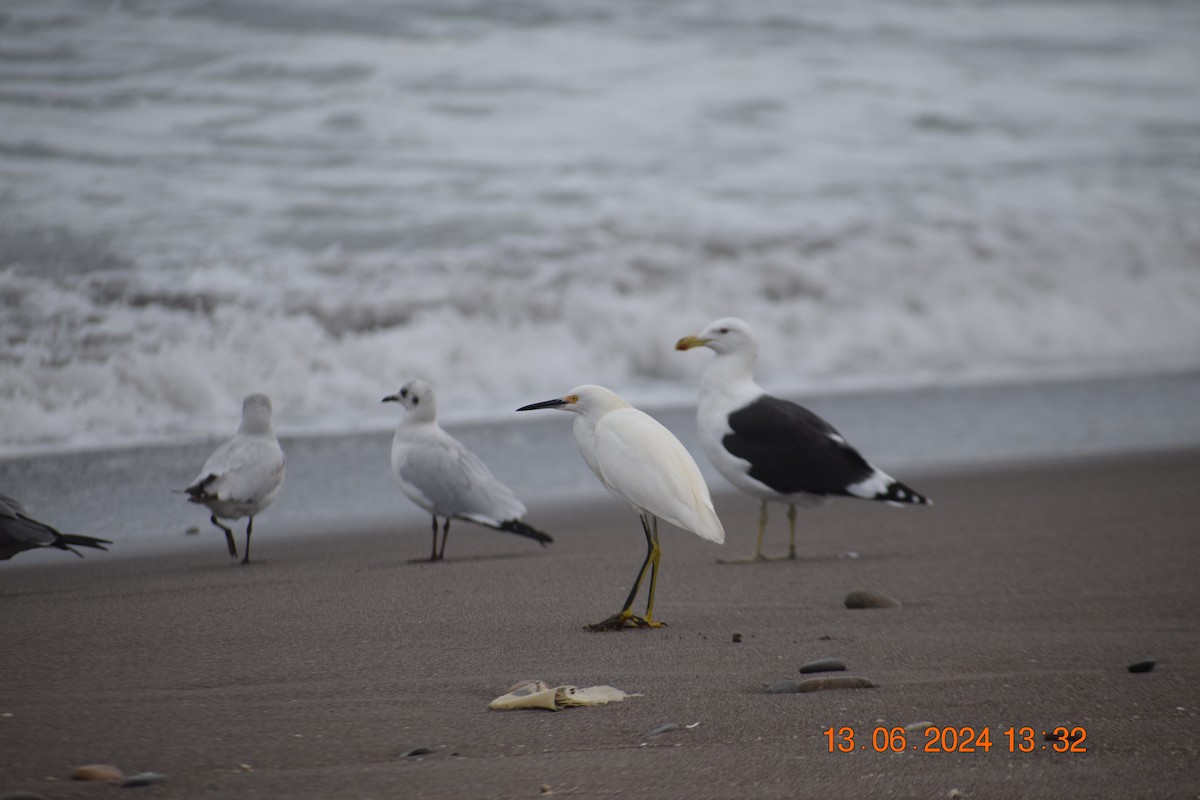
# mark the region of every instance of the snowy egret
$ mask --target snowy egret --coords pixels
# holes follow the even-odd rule
[[[112,544],[111,540],[76,534],[65,534],[29,516],[19,501],[0,493],[0,560],[7,560],[22,551],[45,547],[52,547],[82,555],[72,546],[81,546],[107,550],[103,545]]]
[[[839,495],[899,504],[932,504],[926,498],[872,465],[825,420],[798,404],[766,394],[753,378],[759,344],[748,323],[730,316],[711,323],[702,333],[677,340],[676,350],[705,346],[717,353],[702,375],[697,420],[702,446],[717,470],[737,488],[761,500],[757,541],[752,561],[761,559],[768,502],[788,503],[789,547],[787,558],[795,559],[795,505],[817,503],[826,496]]]
[[[518,411],[548,408],[575,412],[573,431],[583,458],[603,485],[640,519],[647,542],[647,555],[621,612],[587,628],[594,630],[612,630],[624,627],[659,627],[662,623],[652,619],[660,551],[657,524],[659,518],[717,544],[724,542],[724,532],[697,464],[677,438],[653,418],[629,405],[611,390],[600,386],[582,385],[560,398],[521,407]],[[651,575],[645,616],[634,615],[630,610],[648,567]]]
[[[422,380],[409,380],[396,394],[385,397],[382,402],[399,402],[406,410],[395,431],[391,453],[392,468],[406,496],[432,515],[433,545],[430,561],[443,561],[451,518],[469,521],[487,527],[528,537],[544,545],[553,541],[551,536],[523,522],[526,507],[507,486],[497,480],[479,458],[441,428],[436,419],[436,396],[432,385]],[[439,516],[445,519],[440,551],[437,542]]]
[[[245,551],[241,563],[249,564],[250,542],[254,518],[272,502],[282,487],[285,473],[285,457],[273,430],[271,401],[265,394],[251,394],[244,399],[240,426],[235,436],[216,449],[206,462],[199,474],[185,490],[191,502],[205,505],[211,512],[210,522],[225,533],[230,556],[237,558],[237,552],[232,530],[219,522],[219,518],[233,520],[248,516]]]

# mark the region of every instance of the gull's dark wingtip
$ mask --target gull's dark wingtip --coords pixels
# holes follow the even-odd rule
[[[544,546],[553,542],[553,537],[548,534],[537,529],[518,519],[504,520],[497,529],[507,532],[518,534],[535,540]]]

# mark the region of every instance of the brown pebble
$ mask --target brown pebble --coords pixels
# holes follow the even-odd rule
[[[823,677],[807,679],[799,682],[797,691],[803,693],[823,690],[846,689],[876,688],[876,684],[870,680],[862,677],[844,676],[835,676],[833,677]]]
[[[901,603],[892,597],[879,593],[863,590],[854,590],[845,597],[844,604],[847,609],[874,609],[900,607]]]
[[[123,772],[115,766],[102,764],[91,764],[77,767],[72,773],[71,780],[82,781],[122,782],[124,778]]]
[[[732,643],[740,643],[743,641],[743,637],[741,633],[732,633]]]
[[[1147,673],[1154,669],[1156,662],[1150,659],[1146,659],[1130,664],[1127,668],[1130,673]]]

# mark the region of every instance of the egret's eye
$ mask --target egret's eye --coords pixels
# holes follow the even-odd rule
[[[568,403],[574,404],[579,402],[579,395],[571,395],[566,398]]]
[[[408,394],[408,389],[406,388],[402,388],[400,392],[400,396],[403,398],[406,398]]]
[[[724,334],[725,334],[729,333],[729,329],[724,327],[720,329],[719,328],[719,333]]]

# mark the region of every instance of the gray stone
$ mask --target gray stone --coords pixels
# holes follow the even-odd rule
[[[871,609],[892,608],[902,606],[899,601],[889,596],[879,593],[863,590],[854,590],[847,595],[844,602],[847,609]]]
[[[779,681],[774,682],[764,689],[764,693],[771,694],[795,693],[799,691],[799,682],[792,679],[784,679]]]
[[[876,684],[868,679],[860,677],[848,676],[835,676],[806,679],[800,682],[796,691],[803,693],[825,690],[876,688]]]
[[[835,658],[824,658],[807,663],[800,667],[799,672],[803,674],[822,672],[844,671],[847,667],[842,660]]]
[[[400,754],[400,757],[410,757],[430,754],[434,751],[427,747],[416,747]]]
[[[122,781],[121,786],[128,788],[146,786],[167,781],[169,776],[161,773],[151,772],[144,772],[128,776]]]

